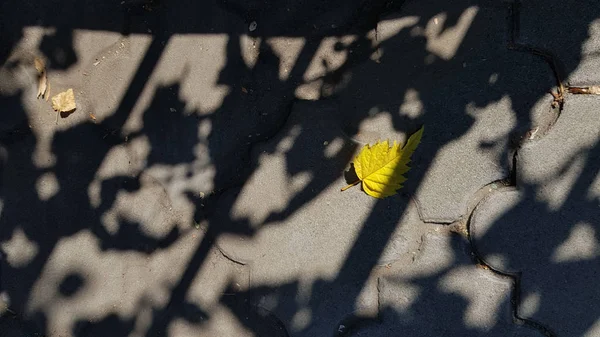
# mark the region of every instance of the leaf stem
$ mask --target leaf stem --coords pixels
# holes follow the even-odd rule
[[[358,180],[342,188],[341,191],[344,191],[348,189],[353,186],[358,185],[356,184],[360,183],[360,180]]]

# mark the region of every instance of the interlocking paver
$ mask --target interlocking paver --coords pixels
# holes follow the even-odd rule
[[[383,270],[378,282],[381,323],[368,326],[355,332],[352,336],[387,336],[400,333],[405,336],[437,336],[441,335],[464,336],[543,336],[539,331],[514,324],[512,317],[510,299],[512,281],[508,278],[495,275],[490,271],[473,265],[463,240],[457,236],[433,232],[423,236],[423,242],[418,253],[411,262],[401,261],[392,264],[390,269]]]
[[[598,333],[595,323],[598,319],[597,310],[591,310],[600,297],[597,287],[592,285],[599,270],[598,258],[600,253],[596,236],[600,222],[599,163],[600,122],[597,117],[600,101],[597,97],[572,96],[567,99],[563,113],[548,135],[540,140],[525,144],[519,152],[517,164],[517,189],[509,189],[493,194],[478,207],[472,219],[472,232],[477,248],[491,266],[503,271],[521,273],[521,301],[519,306],[521,314],[545,324],[561,336],[592,336]]]
[[[217,243],[227,256],[252,266],[252,287],[257,289],[256,302],[275,313],[286,325],[293,336],[317,336],[334,329],[337,323],[354,313],[376,315],[376,290],[373,281],[361,280],[359,276],[370,272],[364,260],[355,260],[356,265],[344,266],[345,260],[363,229],[363,225],[376,201],[365,194],[357,187],[344,192],[339,191],[345,184],[340,176],[354,152],[358,151],[357,144],[348,139],[340,129],[338,119],[340,115],[335,102],[296,102],[286,125],[276,137],[254,149],[254,155],[259,163],[257,169],[244,187],[230,192],[217,205],[213,221],[224,229],[249,226],[257,232],[255,236],[223,235]],[[374,226],[386,231],[392,231],[388,246],[376,263],[382,266],[410,254],[417,249],[422,232],[432,229],[420,222],[413,203],[400,221],[398,215],[410,199],[401,196],[392,198],[382,204],[383,212],[369,215]],[[375,231],[370,234],[374,242],[386,243],[383,233]],[[350,294],[361,297],[356,302]],[[297,283],[288,284],[289,280],[298,280]],[[350,269],[340,275],[340,269]],[[235,203],[230,201],[236,195]]]
[[[103,251],[101,242],[91,232],[84,232],[59,242],[34,285],[29,303],[11,303],[11,307],[17,309],[26,304],[26,314],[34,316],[44,313],[48,324],[45,328],[52,336],[91,335],[105,334],[116,331],[146,334],[148,319],[168,302],[171,288],[178,282],[199,243],[202,233],[194,230],[180,239],[176,245],[152,255],[115,250]],[[240,290],[248,287],[249,269],[229,262],[214,249],[207,257],[200,272],[202,276],[194,280],[186,297],[186,302],[175,307],[182,320],[175,323],[170,332],[180,336],[192,336],[229,335],[252,336],[219,301],[226,291],[225,287],[230,281]],[[4,263],[2,287],[13,294],[17,283],[24,279],[23,274]],[[44,322],[38,320],[38,326],[43,332]],[[8,262],[15,258],[9,250]],[[210,317],[210,322],[204,326],[200,324]]]

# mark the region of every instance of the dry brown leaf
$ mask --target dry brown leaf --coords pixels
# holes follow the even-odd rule
[[[37,57],[34,57],[34,65],[39,74],[45,71],[45,64],[43,60]]]
[[[48,101],[50,97],[50,91],[51,87],[50,83],[47,83],[47,87],[43,97],[45,101]]]
[[[52,106],[55,111],[62,112],[73,112],[76,108],[75,98],[74,94],[73,89],[69,89],[66,91],[58,94],[52,97]]]
[[[43,60],[35,56],[34,61],[34,65],[36,69],[38,72],[38,87],[37,98],[44,97],[48,97],[46,96],[45,96],[48,90],[47,76],[46,73],[45,64]]]

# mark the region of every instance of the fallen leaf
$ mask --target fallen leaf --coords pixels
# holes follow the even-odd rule
[[[45,92],[43,98],[45,101],[48,101],[50,96],[50,91],[51,87],[50,83],[47,83],[47,87]]]
[[[424,126],[416,132],[410,136],[407,142],[403,147],[395,141],[391,147],[388,140],[382,142],[378,142],[372,146],[366,144],[354,160],[354,165],[358,181],[343,188],[342,191],[361,182],[363,189],[367,194],[376,198],[384,198],[396,194],[406,180],[406,178],[402,175],[409,171],[409,166],[410,158],[420,142],[424,130]]]
[[[73,89],[69,89],[66,91],[58,94],[52,97],[52,106],[55,111],[62,112],[73,112],[76,108],[75,98],[74,94]]]
[[[45,64],[43,60],[35,56],[34,61],[34,65],[38,73],[38,87],[37,98],[43,97],[47,97],[46,95],[48,90],[48,86],[47,79]]]
[[[43,60],[37,57],[34,57],[34,65],[39,74],[45,71],[45,64]]]

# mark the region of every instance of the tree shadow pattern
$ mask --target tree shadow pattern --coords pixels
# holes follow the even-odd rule
[[[211,320],[209,311],[189,301],[186,295],[219,236],[227,233],[250,238],[259,232],[247,219],[223,219],[239,197],[241,190],[258,165],[251,150],[273,138],[287,122],[292,108],[299,101],[294,92],[306,81],[304,76],[324,38],[357,35],[351,43],[338,42],[335,48],[349,55],[343,64],[323,75],[320,100],[336,104],[344,132],[352,138],[373,109],[380,111],[398,111],[409,88],[419,93],[425,114],[413,118],[391,113],[395,130],[408,133],[425,124],[430,137],[421,145],[422,159],[416,163],[408,184],[399,197],[375,202],[335,279],[315,282],[309,302],[314,316],[326,315],[329,309],[321,300],[332,297],[338,307],[352,307],[408,205],[407,198],[416,192],[441,148],[467,134],[476,120],[466,113],[468,106],[484,107],[509,96],[517,120],[498,164],[509,166],[522,137],[533,127],[531,112],[541,97],[539,87],[529,90],[533,82],[548,90],[549,68],[531,66],[536,55],[518,54],[505,48],[513,38],[508,15],[510,5],[488,1],[430,2],[417,6],[405,0],[306,2],[239,1],[231,0],[178,4],[164,1],[125,1],[120,4],[60,1],[41,4],[6,2],[0,5],[0,62],[8,73],[20,66],[9,58],[23,37],[24,27],[36,26],[55,29],[38,46],[53,70],[70,69],[79,59],[73,40],[76,28],[148,35],[153,37],[119,105],[109,117],[98,123],[87,121],[56,132],[50,146],[56,163],[49,167],[39,166],[31,159],[39,141],[22,100],[25,91],[0,91],[3,110],[0,138],[2,160],[0,242],[9,241],[17,228],[38,247],[34,258],[23,266],[14,266],[3,257],[0,271],[1,291],[10,295],[10,310],[37,328],[42,335],[50,335],[48,319],[41,310],[24,316],[36,282],[60,240],[88,230],[97,237],[102,251],[132,251],[150,256],[176,243],[184,234],[179,226],[160,237],[148,235],[139,223],[120,217],[117,231],[107,231],[101,217],[112,208],[120,194],[138,191],[147,180],[143,171],[157,165],[192,165],[196,158],[194,147],[200,143],[206,146],[214,172],[212,194],[203,198],[190,189],[183,194],[194,207],[194,223],[205,225],[204,235],[185,267],[185,271],[169,291],[167,305],[153,309],[146,336],[165,336],[171,323],[178,317],[199,324]],[[174,34],[227,34],[226,59],[216,84],[230,88],[220,106],[208,115],[199,111],[183,113],[186,103],[179,98],[179,83],[158,88],[143,116],[143,129],[129,134],[124,131],[132,110]],[[405,29],[379,44],[370,34],[382,18],[393,15],[418,17],[414,26],[425,26],[438,13],[446,13],[441,32],[456,26],[465,9],[478,5],[480,9],[453,58],[431,58],[425,37]],[[300,290],[297,281],[270,287],[263,286],[240,291],[230,284],[220,300],[245,328],[260,336],[289,336],[285,323],[292,317],[278,317],[254,304],[261,293],[275,293],[292,297]],[[118,175],[102,181],[99,206],[89,204],[88,190],[110,151],[138,138],[146,138],[150,144],[144,170],[135,175]],[[281,211],[270,214],[265,223],[283,221],[296,213],[339,178],[350,159],[350,152],[342,152],[331,170],[310,181]],[[128,336],[134,329],[136,317],[125,319],[115,314],[73,324],[73,336]],[[286,80],[280,79],[280,59],[267,39],[277,37],[303,37],[304,43]],[[312,171],[301,158],[306,140],[302,130],[285,159],[290,175]],[[573,26],[569,44],[581,47],[587,38],[588,25],[600,15],[593,5]],[[64,275],[64,283],[46,286],[60,288],[64,297],[84,292],[89,281],[83,273]],[[293,335],[343,335],[351,332],[331,325],[323,332],[325,321],[317,320]],[[243,60],[240,40],[245,33],[258,40],[258,58],[252,67]],[[48,198],[41,199],[35,182],[51,173],[60,189]],[[572,335],[581,337],[600,315],[593,308]],[[574,57],[560,66],[566,76],[575,70],[582,59]],[[208,120],[213,128],[204,140],[197,136],[198,125]],[[458,298],[454,303],[456,325],[461,324],[460,313],[467,308]],[[422,308],[443,296],[426,297],[414,306]],[[524,61],[521,74],[513,74],[515,58]],[[247,24],[258,21],[260,29],[247,33]],[[466,327],[458,328],[465,336],[480,335]],[[481,62],[482,56],[497,55],[495,62]],[[489,29],[490,21],[496,21],[504,30]],[[393,316],[392,309],[382,307],[383,317]],[[61,16],[52,15],[57,7],[66,10]],[[378,52],[384,52],[376,63],[370,60]],[[435,284],[435,279],[423,279],[422,284]],[[489,86],[491,76],[497,76],[500,80]],[[482,45],[486,37],[498,43]],[[598,158],[597,151],[591,151],[588,158]],[[597,165],[589,175],[597,176]],[[297,306],[284,311],[298,312]],[[583,182],[572,189],[585,188]],[[466,71],[464,64],[474,65]]]

